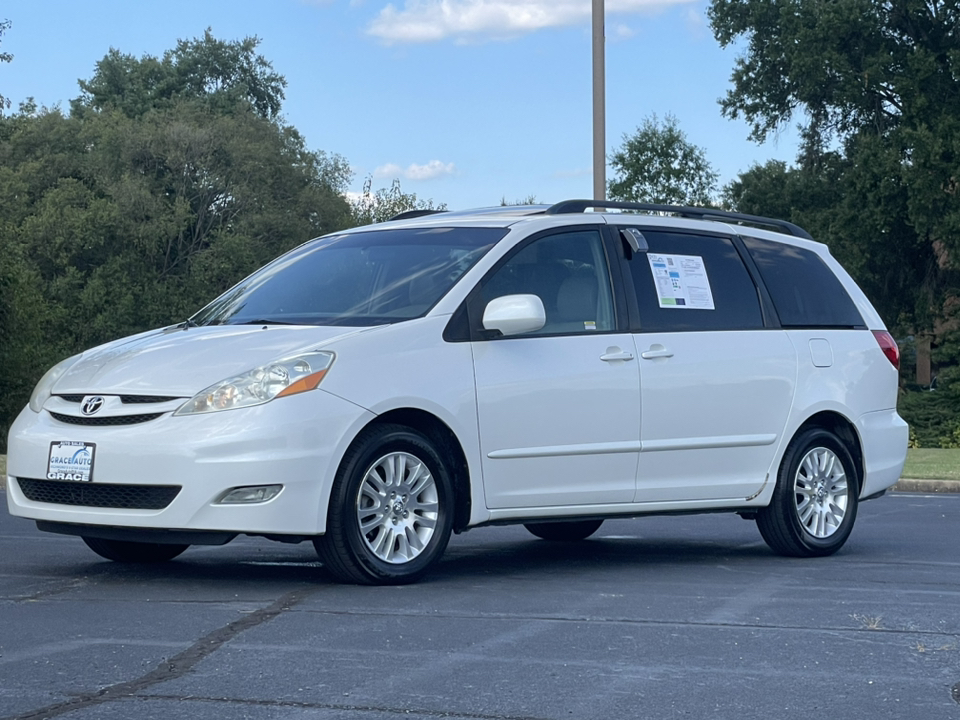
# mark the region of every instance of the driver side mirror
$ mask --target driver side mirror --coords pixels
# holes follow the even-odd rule
[[[546,317],[543,302],[538,296],[530,294],[517,294],[498,297],[489,302],[484,311],[482,321],[484,329],[500,331],[503,336],[519,335],[537,331],[543,328],[546,323]]]

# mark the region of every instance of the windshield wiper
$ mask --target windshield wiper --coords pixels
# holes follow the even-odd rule
[[[240,322],[232,322],[226,324],[241,325],[300,325],[301,323],[292,322],[274,319],[268,319],[260,318],[256,319],[244,320]]]

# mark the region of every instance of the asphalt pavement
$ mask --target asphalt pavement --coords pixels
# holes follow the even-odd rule
[[[802,561],[774,556],[764,545],[754,524],[729,514],[608,521],[592,540],[568,545],[536,540],[521,527],[477,529],[455,538],[437,571],[417,586],[376,588],[335,585],[328,579],[309,545],[289,546],[244,537],[222,548],[194,548],[163,566],[131,567],[102,561],[75,538],[38,533],[30,522],[0,515],[0,718],[85,720],[206,718],[387,720],[399,717],[501,720],[580,718],[805,718],[821,715],[852,720],[960,718],[960,495],[893,495],[863,504],[852,538],[834,557]]]

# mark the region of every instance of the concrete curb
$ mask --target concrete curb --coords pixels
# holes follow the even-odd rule
[[[931,494],[952,493],[960,493],[960,481],[956,480],[930,480],[901,478],[890,490],[896,492]]]

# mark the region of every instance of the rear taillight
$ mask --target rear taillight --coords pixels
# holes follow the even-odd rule
[[[880,347],[887,358],[896,369],[899,370],[900,364],[900,352],[897,343],[889,332],[882,330],[874,330],[873,333]]]

